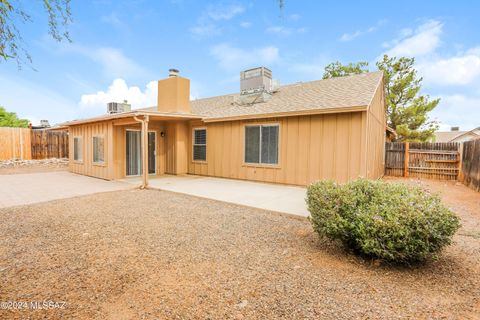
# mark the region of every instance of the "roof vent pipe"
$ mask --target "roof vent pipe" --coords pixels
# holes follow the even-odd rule
[[[177,77],[179,73],[179,70],[177,69],[171,68],[173,69],[169,69],[169,77]]]

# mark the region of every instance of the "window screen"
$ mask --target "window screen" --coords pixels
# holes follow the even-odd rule
[[[74,160],[77,161],[82,161],[83,159],[83,158],[82,139],[79,137],[74,137]]]
[[[260,126],[245,126],[245,163],[260,163]]]
[[[278,126],[261,126],[261,163],[270,164],[278,164]]]
[[[104,138],[102,137],[93,137],[93,162],[98,163],[103,163],[104,161]]]
[[[206,129],[194,129],[194,133],[193,154],[193,160],[196,161],[206,161],[206,144],[207,142]]]
[[[278,164],[278,143],[279,125],[260,125],[256,126],[245,126],[245,162],[249,163],[274,164]]]

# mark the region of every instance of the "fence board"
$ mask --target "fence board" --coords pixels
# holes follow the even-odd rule
[[[60,158],[68,158],[68,132],[64,131],[35,130],[32,130],[32,138],[31,149],[32,159]]]
[[[463,179],[463,183],[476,191],[480,191],[480,139],[464,142],[463,147],[462,167]]]
[[[31,159],[31,147],[30,149],[31,142],[30,129],[26,128],[22,128],[0,127],[0,160],[5,160],[18,159],[27,160]]]
[[[390,143],[386,143],[385,152],[386,152],[385,159],[385,175],[394,176],[404,176],[405,147],[405,143],[400,143],[392,142]]]
[[[409,143],[408,147],[403,143],[386,143],[385,171],[385,175],[398,176],[404,176],[442,180],[456,180],[459,172],[459,165],[460,161],[459,150],[460,144],[456,143]]]

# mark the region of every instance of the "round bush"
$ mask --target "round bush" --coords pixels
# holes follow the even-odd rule
[[[458,217],[441,203],[440,198],[436,195],[430,194],[418,187],[363,179],[360,179],[341,185],[331,181],[324,181],[315,183],[309,186],[307,192],[307,202],[310,213],[310,220],[314,230],[322,236],[341,241],[346,246],[363,255],[388,261],[402,263],[407,263],[423,261],[429,258],[436,259],[442,248],[450,244],[453,236],[460,226]]]

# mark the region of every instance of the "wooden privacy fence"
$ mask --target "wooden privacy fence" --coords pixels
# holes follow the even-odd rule
[[[461,159],[461,144],[457,143],[386,143],[385,166],[385,175],[396,176],[414,177],[443,180],[456,180],[460,171]]]
[[[64,131],[35,130],[34,130],[32,130],[31,147],[32,159],[60,158],[68,158],[68,132]]]
[[[31,154],[31,138],[30,129],[26,128],[20,128],[0,127],[0,160],[21,159],[32,159]]]
[[[41,129],[18,128],[0,127],[0,160],[5,160],[20,159],[24,160],[54,158],[68,158],[68,131],[53,131]]]
[[[477,191],[480,191],[480,139],[476,139],[476,140],[464,142],[463,147],[462,170],[460,175],[459,180],[462,180],[464,184]]]

